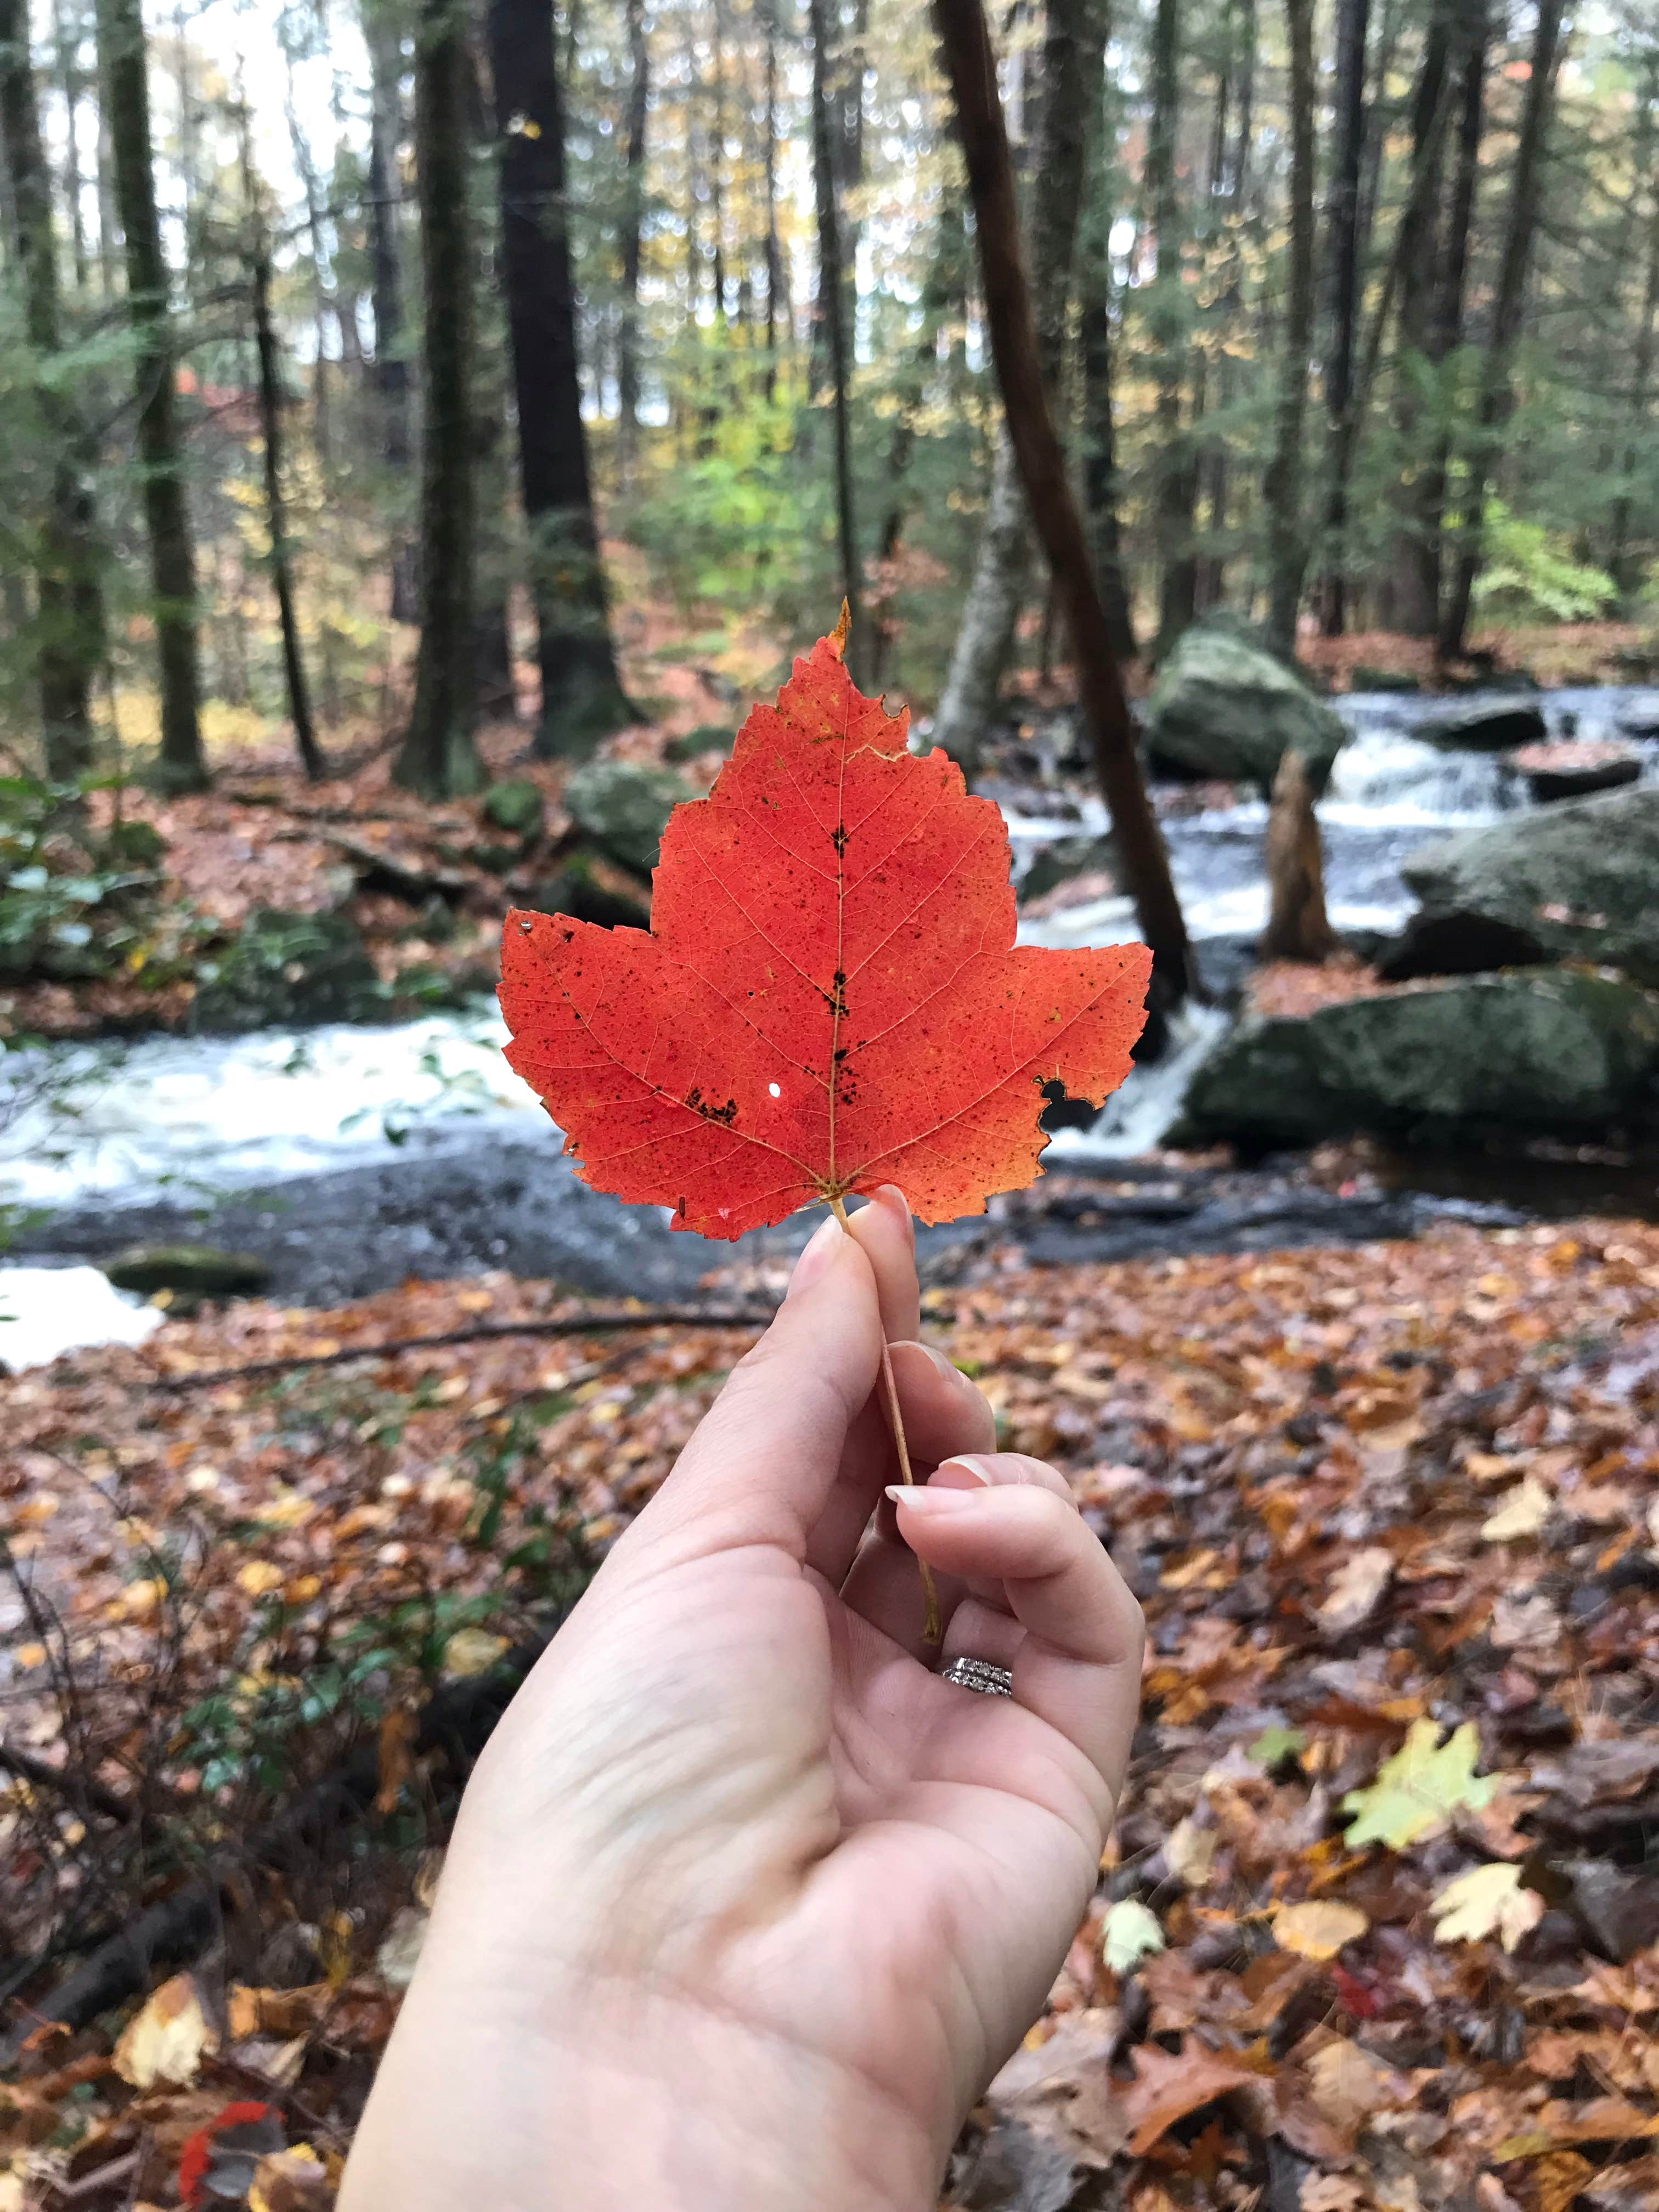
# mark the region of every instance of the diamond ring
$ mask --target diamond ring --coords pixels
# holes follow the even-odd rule
[[[964,1655],[953,1659],[940,1670],[940,1678],[969,1690],[989,1696],[1011,1697],[1012,1690],[1012,1671],[994,1662]]]

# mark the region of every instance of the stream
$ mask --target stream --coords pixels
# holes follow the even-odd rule
[[[503,1267],[602,1293],[684,1297],[728,1250],[668,1230],[665,1217],[586,1190],[559,1153],[559,1134],[500,1056],[504,1031],[491,1002],[399,1024],[64,1045],[0,1060],[0,1215],[20,1265],[0,1267],[0,1362],[21,1366],[78,1344],[137,1338],[154,1322],[86,1264],[134,1243],[193,1239],[256,1253],[270,1266],[272,1296],[328,1303],[403,1279]],[[1437,702],[1379,693],[1333,700],[1352,732],[1319,806],[1332,922],[1351,936],[1393,933],[1412,908],[1400,865],[1425,840],[1527,805],[1525,785],[1493,755],[1441,750],[1413,734]],[[1267,913],[1261,801],[1194,810],[1192,793],[1168,786],[1156,794],[1189,929],[1211,988],[1224,993],[1241,978]],[[1101,1178],[1134,1216],[1136,1162],[1171,1126],[1194,1068],[1227,1027],[1219,1007],[1189,1007],[1174,1023],[1170,1048],[1155,1066],[1138,1067],[1090,1127],[1060,1129],[1047,1157],[1050,1167]],[[1171,1209],[1166,1196],[1135,1217],[1169,1250],[1227,1241],[1308,1241],[1272,1193],[1288,1188],[1282,1170],[1254,1195],[1243,1176]],[[1644,728],[1644,781],[1659,781],[1659,689],[1561,690],[1536,695],[1552,735],[1620,736]],[[1349,1235],[1408,1233],[1422,1209],[1553,1212],[1549,1194],[1476,1187],[1443,1163],[1401,1170],[1407,1212],[1356,1220]],[[1125,941],[1135,933],[1127,900],[1109,896],[1021,925],[1021,941],[1062,946]],[[1052,813],[1026,812],[1001,790],[1018,873],[1048,841],[1104,829],[1097,799],[1063,799]],[[1040,1257],[1111,1256],[1099,1239],[1045,1215]],[[744,1250],[792,1251],[811,1224],[801,1221],[744,1241]],[[929,1233],[924,1249],[938,1255],[988,1230],[980,1221]],[[1326,1241],[1346,1232],[1314,1205],[1307,1219]]]

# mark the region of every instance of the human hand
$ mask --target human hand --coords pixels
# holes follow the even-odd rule
[[[950,2146],[969,2105],[1036,2015],[1091,1893],[1136,1716],[1142,1632],[1138,1607],[1053,1468],[995,1449],[992,1411],[969,1381],[922,1345],[908,1207],[888,1190],[843,1229],[829,1218],[800,1258],[780,1316],[734,1373],[658,1494],[624,1534],[502,1719],[467,1790],[422,1960],[356,2140],[340,2212],[582,2212],[611,2207],[641,2212],[919,2212],[933,2205]],[[914,1553],[939,1577],[947,1658],[968,1653],[1012,1668],[1012,1698],[975,1694],[933,1673]],[[888,1337],[912,1459],[926,1492],[884,1504],[898,1471],[879,1385],[882,1333]]]

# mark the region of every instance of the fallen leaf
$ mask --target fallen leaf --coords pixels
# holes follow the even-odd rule
[[[1117,1901],[1109,1907],[1103,1922],[1102,1954],[1106,1965],[1119,1974],[1128,1972],[1141,1958],[1164,1949],[1165,1937],[1158,1917],[1139,1900],[1129,1899]]]
[[[326,2165],[307,2144],[301,2144],[261,2157],[247,2191],[248,2212],[328,2212],[334,2201],[334,2187]]]
[[[1371,1786],[1348,1792],[1341,1808],[1356,1815],[1344,1838],[1350,1850],[1376,1840],[1395,1850],[1403,1850],[1446,1823],[1456,1809],[1486,1806],[1502,1786],[1501,1776],[1476,1777],[1474,1767],[1480,1754],[1479,1735],[1474,1722],[1464,1722],[1442,1746],[1439,1728],[1429,1718],[1413,1721],[1401,1749],[1383,1764]]]
[[[1438,1892],[1431,1905],[1437,1940],[1443,1943],[1480,1940],[1497,1933],[1505,1950],[1513,1952],[1524,1935],[1538,1923],[1545,1909],[1545,1899],[1535,1891],[1521,1887],[1521,1868],[1495,1861],[1456,1878]]]
[[[1098,1103],[1123,1080],[1142,1024],[1151,956],[1142,945],[1067,951],[1016,945],[1007,831],[994,803],[968,794],[961,770],[941,750],[917,758],[907,750],[908,719],[859,694],[845,669],[839,633],[799,660],[775,706],[753,709],[708,799],[677,806],[661,842],[650,933],[514,911],[504,927],[501,996],[512,1066],[544,1099],[590,1185],[673,1208],[673,1226],[730,1239],[814,1201],[896,1182],[926,1222],[981,1212],[987,1194],[1030,1182],[1047,1139],[1038,1125],[1046,1080]]]
[[[1553,1494],[1535,1476],[1529,1474],[1502,1500],[1497,1510],[1481,1524],[1481,1534],[1487,1541],[1508,1541],[1534,1535],[1544,1527],[1554,1504]]]
[[[508,1648],[507,1638],[474,1627],[463,1627],[451,1635],[444,1645],[442,1671],[448,1677],[465,1677],[483,1674],[494,1666]]]
[[[207,2019],[199,1988],[191,1974],[181,1973],[163,1983],[128,2023],[114,2047],[113,2064],[121,2078],[142,2091],[162,2082],[182,2087],[194,2081],[204,2058],[218,2050],[219,2036]]]
[[[265,1595],[282,1586],[285,1579],[283,1571],[271,1561],[252,1560],[246,1564],[238,1573],[237,1581],[242,1590],[249,1595],[256,1597]]]
[[[1141,2156],[1177,2121],[1230,2091],[1240,2088],[1261,2089],[1264,2079],[1259,2073],[1207,2048],[1193,2039],[1184,2039],[1181,2051],[1173,2054],[1157,2044],[1139,2045],[1131,2054],[1136,2079],[1123,2091],[1123,2101],[1132,2128],[1127,2147],[1132,2155]]]
[[[1192,1816],[1185,1816],[1171,1831],[1164,1844],[1164,1859],[1171,1875],[1190,1889],[1201,1888],[1209,1878],[1219,1838],[1216,1829],[1200,1827]]]
[[[1306,2063],[1310,2091],[1316,2106],[1332,2124],[1346,2133],[1353,2133],[1373,2113],[1401,2100],[1388,2070],[1352,2039],[1337,2037],[1313,2053]]]
[[[1275,1724],[1266,1728],[1248,1749],[1247,1757],[1271,1768],[1291,1756],[1299,1757],[1308,1744],[1305,1732],[1300,1729]]]
[[[1366,2203],[1366,2193],[1359,2184],[1343,2175],[1308,2172],[1302,2177],[1297,2197],[1298,2212],[1358,2212]]]
[[[1366,1915],[1357,1907],[1332,1899],[1314,1899],[1280,1907],[1273,1918],[1273,1940],[1283,1948],[1318,1962],[1333,1959],[1344,1946],[1366,1934],[1370,1923]]]
[[[282,2147],[285,2135],[280,2114],[268,2101],[239,2100],[226,2104],[185,2139],[179,2154],[178,2179],[181,2199],[185,2208],[234,2204],[244,2200],[257,2162],[264,2152]]]
[[[1334,1578],[1328,1595],[1316,1609],[1321,1624],[1331,1633],[1345,1633],[1368,1618],[1392,1577],[1395,1564],[1393,1553],[1379,1547],[1363,1547],[1345,1560]]]
[[[417,1730],[414,1715],[403,1707],[394,1707],[383,1715],[380,1724],[378,1741],[378,1785],[374,1802],[374,1811],[382,1817],[390,1817],[414,1773],[413,1747]]]

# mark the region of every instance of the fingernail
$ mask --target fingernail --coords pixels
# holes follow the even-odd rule
[[[936,1483],[946,1474],[968,1476],[973,1486],[993,1486],[995,1477],[986,1459],[975,1455],[957,1455],[940,1463],[933,1480]],[[964,1486],[959,1481],[953,1486],[960,1488]]]
[[[834,1214],[826,1217],[802,1251],[793,1268],[786,1297],[792,1297],[807,1289],[823,1274],[831,1265],[845,1234]]]
[[[916,1340],[900,1340],[890,1343],[890,1354],[915,1352],[924,1355],[940,1376],[948,1382],[973,1389],[973,1385],[948,1357],[936,1347]]]
[[[978,1485],[970,1489],[931,1485],[926,1486],[899,1484],[886,1486],[886,1495],[896,1503],[912,1511],[926,1514],[956,1511],[975,1500],[980,1492]]]
[[[884,1205],[896,1215],[902,1224],[908,1238],[914,1243],[915,1230],[913,1213],[906,1195],[897,1186],[889,1184],[879,1187],[875,1195],[875,1202]]]

